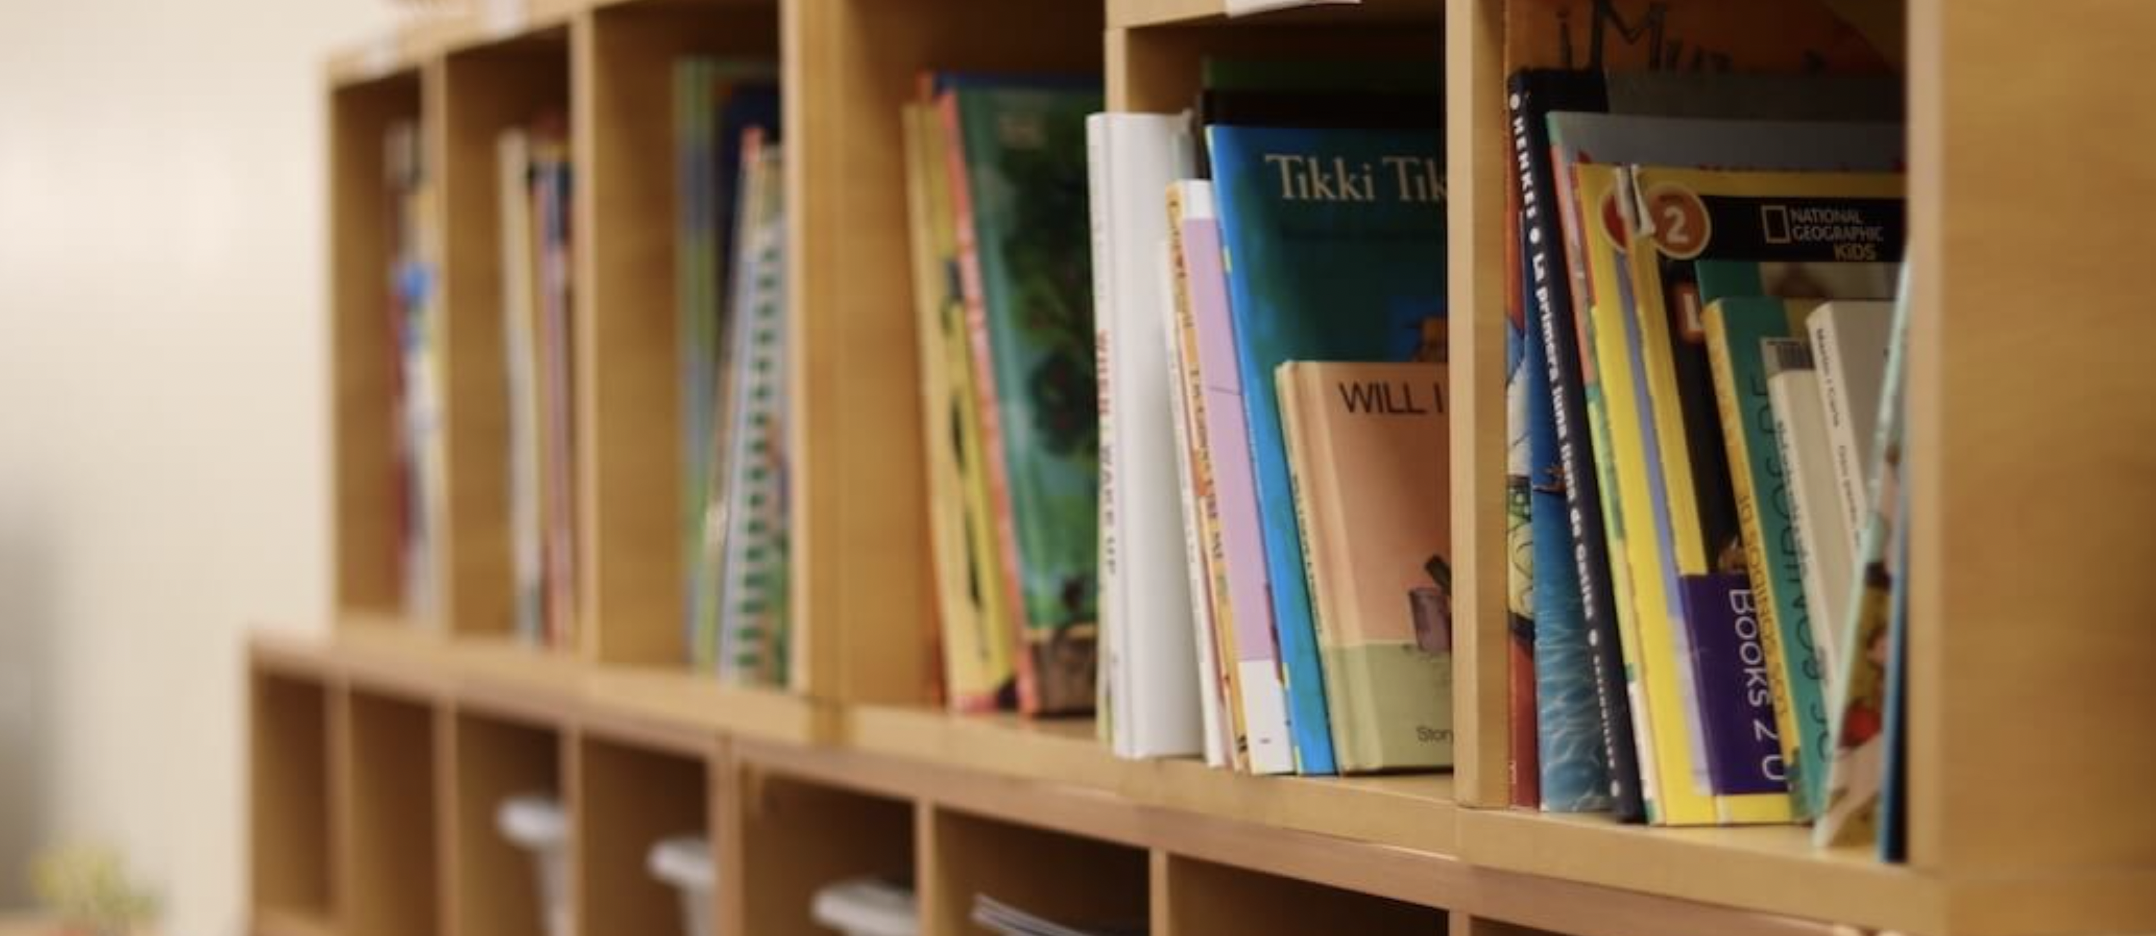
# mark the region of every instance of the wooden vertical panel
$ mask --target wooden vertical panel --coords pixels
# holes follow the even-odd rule
[[[1448,0],[1447,57],[1449,216],[1449,302],[1452,388],[1452,503],[1455,575],[1455,743],[1459,801],[1470,806],[1499,806],[1508,802],[1507,661],[1504,355],[1505,315],[1504,186],[1508,183],[1502,61],[1504,0]]]
[[[2156,371],[2145,360],[2156,326],[2130,274],[2146,266],[2151,242],[2143,209],[2156,203],[2156,112],[2141,89],[2156,5],[2134,0],[2070,0],[2041,4],[1996,0],[1913,0],[1911,7],[1913,263],[1909,478],[1912,497],[1910,664],[1912,859],[1920,868],[1963,875],[2156,867],[2156,806],[2142,789],[2156,768],[2156,746],[2145,742],[2156,699],[2156,646],[2143,582],[2156,548]]]
[[[542,903],[533,856],[502,836],[497,820],[500,805],[511,796],[529,794],[561,795],[561,745],[554,731],[465,713],[454,716],[450,847],[445,853],[450,875],[451,936],[530,936],[542,932]]]
[[[545,111],[565,112],[569,98],[566,38],[558,35],[450,55],[440,66],[439,92],[429,119],[438,113],[439,179],[444,221],[440,285],[444,298],[444,369],[448,523],[445,545],[450,572],[444,580],[444,599],[452,628],[459,633],[508,633],[514,629],[515,603],[509,509],[509,427],[505,347],[497,139],[505,128],[528,125]]]
[[[338,610],[400,611],[402,591],[395,415],[397,359],[391,315],[388,192],[384,177],[385,130],[397,120],[416,119],[420,111],[420,81],[409,73],[331,91],[329,148],[331,312],[329,363],[332,379],[334,601]]]
[[[914,862],[913,809],[908,803],[857,794],[749,769],[739,779],[740,801],[731,818],[737,830],[738,852],[725,852],[726,864],[739,869],[739,887],[727,909],[737,924],[730,932],[758,936],[820,936],[830,931],[811,922],[810,905],[817,890],[839,880],[868,875],[890,875],[911,881]]]
[[[1175,875],[1172,867],[1179,859],[1157,846],[1148,852],[1148,924],[1150,936],[1182,936],[1186,931],[1178,925],[1173,910],[1180,898],[1175,887]]]
[[[340,927],[344,936],[425,936],[439,932],[436,817],[436,757],[431,709],[424,703],[352,691],[345,702],[348,753],[341,765],[346,773],[347,811],[341,841],[344,854],[340,892]]]
[[[271,910],[326,918],[332,907],[331,865],[330,710],[322,685],[256,671],[250,677],[251,904],[257,912]]]
[[[924,700],[935,660],[929,640],[931,621],[922,438],[907,241],[900,114],[922,69],[1097,72],[1102,58],[1102,7],[1088,0],[796,0],[784,4],[790,230],[788,270],[792,334],[792,515],[796,685],[821,698],[904,704]]]
[[[777,41],[777,10],[769,3],[619,5],[581,13],[572,24],[572,135],[577,183],[574,191],[578,514],[578,627],[584,652],[605,663],[684,665],[688,658],[683,639],[679,415],[675,289],[676,166],[674,161],[672,67],[677,58],[694,52],[773,57]]]
[[[680,894],[648,873],[647,862],[652,845],[670,836],[696,834],[709,836],[709,793],[703,760],[622,745],[586,736],[579,743],[572,828],[577,856],[575,872],[580,932],[589,936],[681,932],[682,924]]]
[[[930,854],[923,856],[920,882],[925,934],[947,936],[988,932],[969,921],[974,896],[985,895],[1066,925],[1123,924],[1148,920],[1149,860],[1145,850],[1026,827],[944,810],[931,810],[927,822],[934,827]]]
[[[1394,934],[1398,936],[1446,936],[1447,914],[1442,910],[1158,852],[1155,858],[1154,919],[1165,921],[1165,929],[1155,928],[1156,936],[1295,936],[1312,933]]]

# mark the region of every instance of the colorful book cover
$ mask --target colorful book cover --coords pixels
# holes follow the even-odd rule
[[[1895,547],[1905,531],[1897,524],[1903,509],[1902,455],[1907,334],[1909,329],[1908,268],[1904,266],[1902,288],[1894,311],[1887,366],[1879,406],[1867,525],[1863,532],[1857,569],[1860,580],[1848,604],[1840,646],[1847,649],[1837,661],[1834,754],[1829,767],[1826,802],[1814,829],[1815,841],[1824,847],[1878,841],[1880,798],[1887,771],[1888,660],[1897,590],[1907,591],[1899,579],[1907,570],[1899,564],[1903,551]]]
[[[715,514],[723,519],[719,541],[720,678],[735,682],[783,688],[789,671],[789,557],[786,490],[788,421],[786,400],[785,255],[786,215],[782,147],[765,141],[761,128],[750,128],[741,139],[742,195],[734,244],[739,258],[723,347],[729,351],[719,437],[725,447],[716,456],[722,479]]]
[[[1693,260],[1889,262],[1898,258],[1903,216],[1899,176],[1825,173],[1719,172],[1641,167],[1619,174],[1620,199],[1639,236],[1628,258],[1636,299],[1628,325],[1638,332],[1644,410],[1650,417],[1651,460],[1646,467],[1657,494],[1650,517],[1659,532],[1656,563],[1673,585],[1668,611],[1681,634],[1697,635],[1722,614],[1718,607],[1694,608],[1681,599],[1693,593],[1682,584],[1687,577],[1744,573],[1744,555],[1706,351],[1704,324]],[[1751,733],[1719,733],[1711,702],[1750,678],[1741,667],[1703,672],[1696,697],[1702,700],[1694,723],[1702,733],[1711,789],[1727,796],[1787,791],[1786,766],[1778,756],[1765,765],[1751,753]]]
[[[1212,182],[1188,181],[1171,186],[1171,198],[1181,216],[1178,232],[1189,321],[1185,322],[1181,348],[1194,424],[1199,428],[1196,457],[1203,489],[1212,501],[1201,517],[1215,613],[1216,641],[1228,687],[1237,761],[1245,771],[1262,775],[1294,772],[1295,756],[1275,627],[1243,376],[1238,355],[1237,325],[1230,303],[1220,220]]]
[[[1528,344],[1516,320],[1506,334],[1507,522],[1506,568],[1508,735],[1508,774],[1511,806],[1537,810],[1542,804],[1537,717],[1535,584],[1537,573],[1530,491],[1530,423],[1527,414],[1531,381],[1526,378]]]
[[[1276,383],[1324,670],[1335,755],[1342,774],[1451,766],[1453,753],[1450,477],[1450,423],[1446,368],[1443,364],[1287,362],[1276,370]]]
[[[1775,697],[1768,674],[1757,599],[1744,570],[1679,577],[1697,695],[1715,776],[1715,793],[1725,798],[1732,793],[1784,795],[1787,787]],[[1745,821],[1735,815],[1723,815],[1724,822]]]
[[[1016,649],[1020,707],[1029,714],[1089,712],[1095,700],[1098,536],[1098,412],[1092,361],[1093,328],[1088,251],[1084,118],[1101,107],[1098,89],[959,80],[949,82],[938,100],[944,131],[949,138],[962,274],[975,353],[975,372],[1007,593],[1014,599],[1005,607]]]
[[[1335,772],[1324,692],[1278,411],[1277,395],[1246,390],[1267,385],[1273,368],[1289,360],[1442,361],[1445,308],[1445,207],[1441,132],[1436,131],[1309,130],[1215,126],[1208,129],[1235,330],[1275,620],[1299,771],[1316,775]]]
[[[1016,705],[1010,638],[1003,626],[1004,593],[987,490],[977,398],[973,394],[970,338],[963,296],[956,277],[957,235],[947,154],[948,143],[933,105],[922,103],[912,109],[920,135],[910,168],[920,198],[915,223],[915,283],[924,379],[924,427],[930,459],[931,519],[938,583],[938,635],[947,705],[959,712],[985,712]]]

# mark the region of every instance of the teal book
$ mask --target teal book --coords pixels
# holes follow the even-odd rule
[[[1018,78],[946,77],[939,80],[938,106],[944,132],[952,143],[950,167],[959,232],[960,271],[971,337],[990,498],[1005,593],[1018,599],[1007,605],[1021,709],[1030,714],[1081,713],[1095,704],[1097,645],[1099,433],[1095,374],[1086,116],[1103,108],[1098,84]]]
[[[1231,315],[1244,387],[1271,387],[1275,368],[1289,361],[1445,361],[1446,209],[1440,130],[1322,130],[1213,126],[1206,130],[1228,270]],[[1259,502],[1260,522],[1298,770],[1306,775],[1338,772],[1277,394],[1245,393],[1244,400]],[[1432,472],[1434,486],[1445,474]]]

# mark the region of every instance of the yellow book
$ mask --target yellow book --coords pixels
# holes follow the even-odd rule
[[[1002,620],[1001,577],[990,573],[994,556],[992,517],[988,512],[986,478],[981,469],[980,419],[972,404],[970,351],[961,302],[951,293],[947,268],[957,249],[954,210],[946,170],[945,138],[931,105],[908,105],[904,114],[909,216],[919,353],[933,561],[947,696],[953,708],[963,711],[992,711],[1011,687],[1013,672],[1009,642],[996,622]]]
[[[1671,606],[1676,597],[1673,572],[1660,561],[1651,525],[1655,507],[1647,472],[1646,421],[1653,417],[1640,406],[1640,374],[1629,354],[1627,335],[1630,285],[1625,266],[1630,229],[1619,197],[1619,168],[1584,164],[1577,167],[1577,184],[1592,296],[1589,320],[1598,393],[1606,424],[1606,439],[1597,437],[1596,457],[1606,481],[1603,492],[1612,565],[1621,557],[1625,568],[1612,570],[1622,630],[1634,631],[1636,639],[1625,641],[1629,688],[1640,732],[1640,755],[1649,822],[1665,825],[1708,825],[1720,822],[1713,795],[1695,781],[1704,771],[1704,752],[1690,696],[1689,660],[1681,653]],[[1629,605],[1633,625],[1622,625]]]

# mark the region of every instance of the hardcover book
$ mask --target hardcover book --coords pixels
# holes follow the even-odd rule
[[[1182,115],[1103,113],[1087,117],[1101,471],[1099,527],[1100,606],[1114,721],[1113,748],[1125,758],[1199,754],[1203,741],[1186,558],[1181,549],[1171,375],[1163,335],[1174,312],[1161,285],[1161,245],[1168,236],[1170,219],[1161,202],[1170,182],[1193,171],[1187,124]]]
[[[1306,556],[1338,768],[1344,773],[1443,767],[1452,763],[1450,424],[1444,364],[1288,362],[1275,372],[1291,474]]]
[[[1006,593],[1012,597],[1005,610],[1015,646],[1020,707],[1030,715],[1089,711],[1095,701],[1098,537],[1098,410],[1092,358],[1093,331],[1086,206],[1084,118],[1101,107],[1098,88],[985,79],[946,79],[939,103],[957,209],[961,272],[973,345],[975,377]]]
[[[1441,134],[1437,131],[1308,130],[1217,126],[1208,129],[1243,386],[1266,388],[1273,368],[1289,360],[1443,361],[1445,298],[1445,193]],[[1335,772],[1326,707],[1276,395],[1246,390],[1244,397],[1273,606],[1299,771],[1314,774]]]
[[[1016,706],[1012,645],[1003,610],[1006,597],[989,497],[978,399],[974,392],[971,337],[963,294],[956,274],[958,243],[946,138],[934,105],[923,103],[913,107],[920,137],[909,155],[919,201],[915,225],[915,286],[924,380],[924,430],[928,437],[931,531],[938,586],[939,629],[935,638],[943,663],[942,683],[949,708],[976,713]]]

